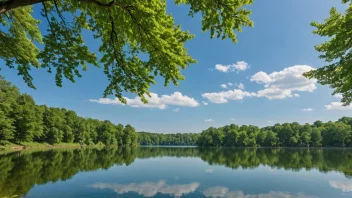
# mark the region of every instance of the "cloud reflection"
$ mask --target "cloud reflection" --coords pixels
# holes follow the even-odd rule
[[[293,194],[285,192],[273,191],[270,192],[266,194],[244,194],[244,192],[240,191],[230,191],[227,187],[223,187],[219,186],[217,187],[213,187],[206,189],[203,193],[203,195],[207,197],[218,198],[317,198],[314,196],[310,196],[298,193],[299,194]]]
[[[177,197],[179,197],[186,194],[194,192],[200,185],[199,183],[181,184],[169,185],[163,180],[161,180],[157,182],[145,182],[139,183],[121,184],[117,184],[111,183],[113,184],[105,183],[96,183],[91,186],[92,187],[98,189],[111,189],[120,194],[131,192],[135,192],[146,197],[152,197],[156,195],[157,193],[166,194]]]
[[[334,188],[342,190],[344,192],[352,192],[352,181],[329,181],[329,185]]]

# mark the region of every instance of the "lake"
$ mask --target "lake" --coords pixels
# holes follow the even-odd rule
[[[221,197],[244,198],[313,198],[317,197],[326,198],[352,197],[352,149],[330,148],[326,149],[314,148],[239,148],[228,149],[185,147],[141,147],[131,148],[123,148],[95,149],[91,148],[75,149],[61,149],[41,151],[24,151],[12,153],[0,154],[0,197],[11,197],[15,195],[26,197],[138,197]]]

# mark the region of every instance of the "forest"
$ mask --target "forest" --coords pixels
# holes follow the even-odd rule
[[[352,146],[352,118],[348,117],[342,117],[336,122],[330,121],[326,123],[319,121],[314,122],[312,125],[307,123],[303,125],[296,122],[290,123],[278,124],[261,128],[256,126],[248,125],[238,126],[233,124],[218,128],[211,127],[205,130],[201,133],[197,143],[198,146],[227,147],[233,147],[237,146],[241,147],[248,146],[264,146],[273,147],[277,146],[282,147],[296,147],[300,146],[304,147],[308,146],[321,147],[319,146],[330,147],[345,147]]]
[[[351,178],[352,172],[352,153],[350,149],[333,149],[311,148],[307,149],[287,148],[266,148],[262,149],[256,148],[212,148],[190,147],[125,147],[116,149],[104,148],[60,149],[41,151],[26,151],[16,152],[0,155],[2,163],[0,163],[0,197],[18,194],[24,195],[37,184],[44,184],[50,182],[65,181],[70,179],[80,172],[106,170],[115,165],[120,166],[124,165],[128,166],[133,163],[137,159],[145,159],[157,157],[196,157],[207,163],[219,165],[234,169],[242,168],[247,169],[251,169],[262,165],[266,165],[274,168],[298,171],[302,169],[316,169],[322,172],[328,172],[335,171],[343,173],[347,178]]]
[[[48,107],[45,105],[37,105],[34,100],[30,95],[20,92],[18,88],[0,76],[0,144],[28,142],[36,142],[53,144],[64,143],[77,143],[89,145],[100,144],[111,145],[191,145],[217,147],[250,147],[259,146],[282,147],[301,147],[311,146],[318,147],[322,146],[329,147],[335,146],[340,147],[345,147],[352,146],[352,118],[344,117],[335,122],[327,122],[317,121],[312,124],[306,124],[302,125],[296,122],[290,123],[278,124],[261,128],[251,125],[244,125],[240,126],[233,124],[218,128],[210,127],[199,134],[194,133],[161,134],[155,133],[141,132],[137,133],[135,129],[130,125],[115,124],[107,120],[101,121],[96,119],[79,117],[74,111],[61,108]]]
[[[138,132],[138,137],[140,145],[187,145],[191,146],[192,145],[196,145],[198,139],[200,135],[201,134],[195,133],[187,133],[167,134],[158,133]]]
[[[37,105],[31,96],[24,93],[20,93],[18,88],[0,76],[0,144],[28,142],[35,142],[55,144],[62,143],[77,143],[89,145],[95,144],[116,145],[134,145],[138,144],[138,137],[134,128],[130,125],[123,126],[122,124],[116,125],[107,120],[103,121],[95,119],[79,117],[74,111],[61,108],[48,107],[45,105]]]

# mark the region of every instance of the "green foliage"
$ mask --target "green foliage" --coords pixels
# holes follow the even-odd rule
[[[15,131],[15,128],[13,124],[14,123],[14,119],[10,117],[12,110],[13,105],[16,103],[16,99],[20,94],[17,88],[7,81],[1,76],[0,77],[0,140],[8,140],[12,139]]]
[[[102,143],[106,145],[138,145],[138,139],[137,134],[132,126],[128,125],[125,128],[122,124],[116,125],[108,121],[101,121],[89,118],[88,119],[80,117],[73,111],[62,108],[52,108],[45,105],[37,106],[32,97],[26,94],[20,94],[17,88],[0,76],[0,141],[5,142],[10,141],[15,143],[32,142],[46,142],[51,144],[66,143],[77,143],[89,145],[93,144]]]
[[[155,133],[139,132],[138,135],[138,140],[141,145],[195,145],[198,139],[199,134],[193,133],[185,133],[169,134]]]
[[[0,58],[6,61],[6,66],[16,69],[30,87],[35,87],[32,82],[32,77],[29,72],[32,67],[47,69],[49,73],[56,72],[55,77],[57,86],[62,86],[63,78],[74,82],[76,77],[81,77],[81,72],[87,70],[88,65],[102,67],[108,79],[109,83],[104,92],[104,96],[113,94],[125,103],[125,99],[121,96],[123,91],[135,93],[146,102],[145,97],[151,84],[155,84],[155,77],[160,76],[165,79],[165,86],[171,82],[177,86],[179,80],[184,80],[180,71],[196,61],[186,52],[185,43],[195,37],[187,31],[183,31],[180,25],[176,25],[172,16],[166,12],[167,2],[158,0],[136,1],[76,0],[65,0],[43,1],[31,0],[25,1],[17,0],[3,1],[0,7],[0,41],[4,47],[0,48]],[[177,5],[186,4],[190,9],[188,14],[192,17],[199,12],[202,17],[202,31],[210,31],[210,37],[228,38],[237,43],[236,32],[241,32],[243,27],[252,27],[253,23],[249,18],[251,12],[243,7],[253,3],[253,0],[174,0]],[[82,35],[83,31],[88,32],[96,39],[100,40],[101,44],[96,51],[88,48]],[[44,32],[39,31],[38,24],[43,21],[47,24],[48,29]],[[40,13],[33,13],[33,4],[39,7]],[[102,56],[96,56],[97,52]],[[145,58],[139,58],[143,54]]]
[[[342,94],[342,101],[344,105],[349,105],[352,101],[352,75],[351,77],[352,69],[351,65],[352,63],[352,46],[350,41],[352,36],[352,2],[349,0],[343,0],[343,4],[349,2],[347,10],[344,14],[338,12],[336,8],[332,8],[330,11],[330,17],[326,19],[324,23],[312,22],[311,25],[316,28],[313,33],[323,37],[329,37],[329,40],[314,47],[317,51],[323,53],[318,57],[320,57],[330,64],[307,73],[304,75],[309,78],[314,78],[318,80],[318,82],[324,85],[329,85],[334,90],[333,94]]]
[[[246,146],[250,147],[261,146],[273,147],[277,146],[290,147],[294,147],[313,146],[317,147],[322,146],[332,146],[343,147],[352,146],[352,118],[344,117],[335,122],[324,123],[320,121],[317,121],[312,125],[307,124],[301,125],[296,122],[291,123],[277,124],[259,129],[258,127],[244,125],[240,127],[233,124],[218,128],[211,127],[201,133],[198,139],[197,146],[226,147]]]
[[[26,94],[22,94],[17,98],[16,103],[14,103],[12,107],[12,111],[10,116],[14,121],[13,125],[15,129],[13,140],[16,142],[24,142],[22,141],[28,142],[33,141],[33,139],[41,137],[43,132],[42,113],[36,105],[32,97]]]
[[[346,117],[341,118],[338,122],[332,122],[324,123],[318,120],[312,125],[307,124],[301,125],[296,122],[291,123],[277,124],[273,126],[261,128],[250,125],[244,125],[240,127],[234,124],[218,128],[211,127],[199,134],[186,133],[170,134],[161,134],[141,132],[137,134],[135,129],[129,124],[125,126],[120,124],[116,125],[107,120],[101,121],[95,119],[79,117],[74,111],[58,108],[47,107],[46,105],[37,106],[32,97],[26,94],[20,94],[17,88],[0,76],[0,141],[9,141],[14,143],[29,142],[46,142],[51,144],[66,143],[77,143],[89,145],[101,143],[105,145],[131,146],[140,144],[143,145],[192,145],[218,147],[255,146],[352,146],[352,118]]]

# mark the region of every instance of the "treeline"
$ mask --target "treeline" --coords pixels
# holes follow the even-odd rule
[[[191,133],[187,133],[167,134],[154,133],[144,132],[139,132],[138,135],[139,143],[142,145],[196,145],[197,142],[200,135],[201,134]]]
[[[238,126],[233,124],[218,128],[211,127],[201,133],[197,143],[198,146],[209,146],[218,147],[223,146],[227,147],[244,146],[287,146],[291,147],[300,146],[313,146],[317,147],[321,146],[332,147],[334,146],[339,147],[345,147],[352,146],[352,118],[347,117],[343,117],[336,122],[331,122],[324,123],[321,121],[316,121],[313,125],[307,124],[301,125],[297,122],[280,124],[274,124],[276,125],[262,128],[256,126],[248,125]]]
[[[63,149],[40,151],[35,152],[29,151],[18,152],[0,155],[0,197],[18,195],[25,195],[37,184],[44,184],[49,182],[64,181],[70,179],[79,172],[86,171],[92,171],[102,169],[107,169],[115,165],[129,165],[133,163],[135,159],[146,159],[156,157],[196,157],[207,163],[220,165],[234,169],[241,168],[254,168],[262,165],[269,166],[273,168],[282,168],[297,171],[303,169],[316,169],[322,172],[326,172],[337,171],[343,173],[346,177],[351,178],[352,174],[352,150],[348,149],[329,149],[313,148],[307,149],[285,148],[266,148],[262,149],[254,148],[211,148],[189,147],[123,147],[121,148],[107,148],[97,149],[93,148],[75,149]]]
[[[107,169],[114,165],[129,165],[136,159],[136,147],[125,147],[117,149],[106,148],[100,149],[62,149],[33,152],[12,153],[5,155],[0,155],[0,197],[12,197],[16,195],[23,198],[36,184],[44,184],[50,182],[64,181],[70,179],[79,172],[86,171],[94,171],[100,169]]]
[[[46,142],[51,144],[62,143],[77,143],[90,145],[94,144],[117,145],[133,145],[138,144],[138,137],[134,128],[130,125],[124,126],[120,124],[116,125],[108,121],[102,121],[94,119],[80,117],[73,111],[62,108],[54,108],[43,105],[38,106],[30,95],[20,93],[17,87],[13,85],[0,76],[0,143],[5,144],[9,142],[17,143],[26,142]]]

